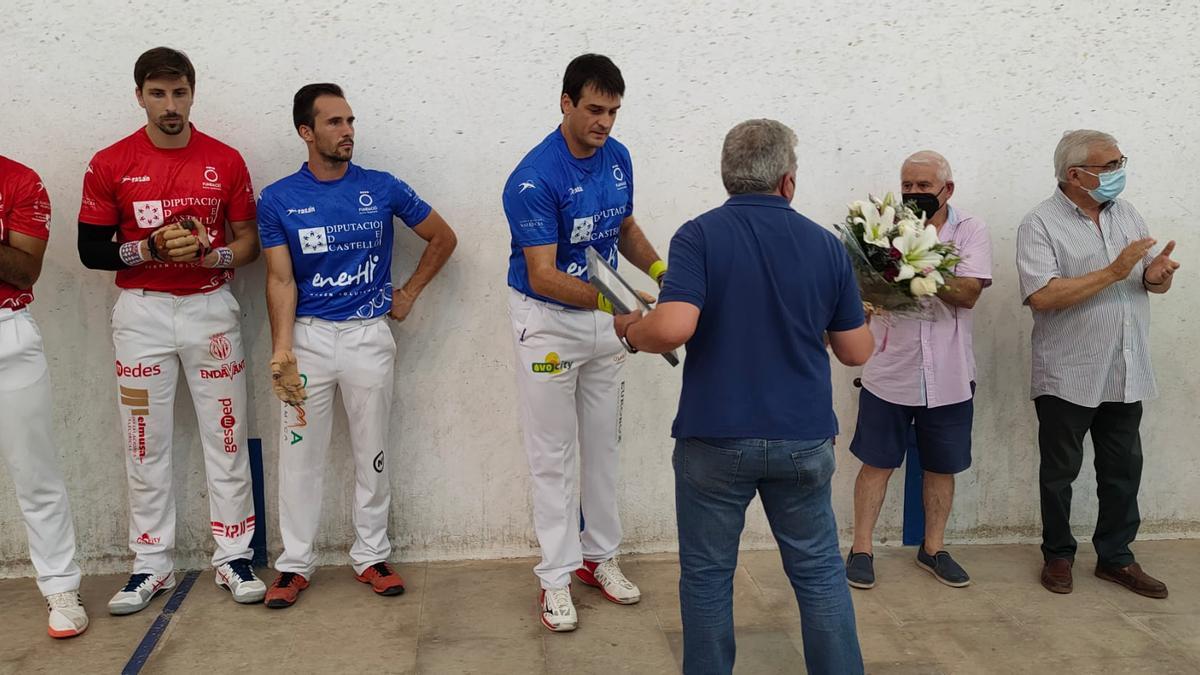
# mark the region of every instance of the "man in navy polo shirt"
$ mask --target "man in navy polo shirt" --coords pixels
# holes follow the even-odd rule
[[[861,366],[874,349],[849,257],[836,237],[789,207],[796,188],[795,133],[773,120],[751,120],[735,126],[725,138],[720,169],[729,201],[683,225],[671,241],[670,264],[658,307],[642,318],[637,313],[616,317],[614,329],[631,349],[659,353],[688,345],[679,410],[673,426],[677,517],[681,570],[680,588],[685,673],[731,673],[735,655],[732,603],[733,578],[746,507],[758,492],[799,603],[806,667],[813,673],[861,673],[863,668],[852,605],[841,564],[830,486],[835,463],[832,441],[837,432],[825,335],[839,362]]]
[[[392,549],[387,533],[391,489],[384,458],[388,447],[396,345],[384,316],[403,321],[419,294],[451,255],[457,240],[451,227],[405,183],[386,172],[365,169],[351,163],[355,118],[338,85],[324,83],[306,85],[295,94],[293,112],[295,128],[308,147],[308,160],[299,171],[265,188],[259,198],[259,228],[268,267],[267,292],[274,355],[271,364],[282,413],[279,446],[279,495],[280,527],[284,550],[274,565],[280,573],[265,596],[268,608],[292,606],[317,567],[314,544],[320,519],[322,484],[332,425],[334,392],[340,387],[350,426],[350,438],[355,466],[354,519],[356,538],[350,552],[356,578],[384,597],[403,593],[405,584],[388,561]],[[399,289],[393,289],[390,275],[395,216],[428,243],[411,278]],[[301,381],[281,387],[280,378],[297,372]]]
[[[574,631],[578,624],[569,586],[572,571],[582,583],[600,588],[605,598],[620,605],[639,602],[640,590],[624,576],[615,558],[622,540],[616,492],[623,380],[620,373],[626,355],[611,329],[613,306],[587,282],[586,248],[593,247],[615,267],[620,254],[657,281],[667,269],[633,218],[633,174],[628,150],[609,135],[625,91],[620,70],[606,56],[587,54],[575,58],[566,69],[560,101],[563,122],[522,159],[505,186],[502,199],[511,234],[508,280],[520,413],[533,487],[534,524],[543,558],[534,571],[540,580],[541,623],[554,632]],[[580,511],[587,527],[580,533]]]

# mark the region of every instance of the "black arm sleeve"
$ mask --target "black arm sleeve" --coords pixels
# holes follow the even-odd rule
[[[129,267],[122,260],[120,254],[120,244],[113,240],[118,230],[118,225],[106,226],[98,226],[80,222],[78,226],[77,246],[80,259],[85,267],[98,270],[121,270]]]

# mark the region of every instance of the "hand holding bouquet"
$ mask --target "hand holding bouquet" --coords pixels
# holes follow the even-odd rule
[[[878,311],[926,319],[930,315],[926,300],[944,286],[960,259],[953,244],[938,241],[936,226],[930,225],[911,206],[901,203],[891,192],[881,200],[871,196],[868,201],[857,201],[851,204],[844,223],[837,226],[856,272],[863,301]]]

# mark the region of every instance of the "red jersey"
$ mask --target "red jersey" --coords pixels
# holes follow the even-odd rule
[[[188,146],[176,149],[157,148],[151,141],[144,128],[97,153],[85,171],[79,222],[85,225],[107,226],[118,225],[117,242],[141,241],[163,225],[194,217],[205,224],[213,248],[227,244],[226,221],[252,221],[256,219],[254,194],[245,162],[236,150],[193,128]],[[233,270],[205,268],[197,264],[151,262],[116,272],[116,284],[123,288],[135,288],[185,295],[214,290],[233,277]]]
[[[51,215],[51,207],[48,195],[37,173],[28,167],[0,155],[0,244],[9,245],[11,232],[16,232],[43,240],[48,240]],[[33,301],[32,289],[21,289],[0,279],[0,309],[21,309]]]

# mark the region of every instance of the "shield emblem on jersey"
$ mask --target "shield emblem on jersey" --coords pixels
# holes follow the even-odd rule
[[[583,218],[575,218],[573,222],[573,228],[570,237],[570,243],[573,244],[589,241],[594,230],[595,218],[591,216]]]
[[[315,228],[303,228],[298,230],[298,234],[302,249],[302,253],[306,254],[315,253],[323,253],[328,251],[328,243],[325,227],[317,227]]]
[[[157,200],[152,201],[135,201],[133,204],[134,213],[136,221],[139,227],[145,229],[152,229],[160,227],[164,225],[164,219],[162,202]]]

